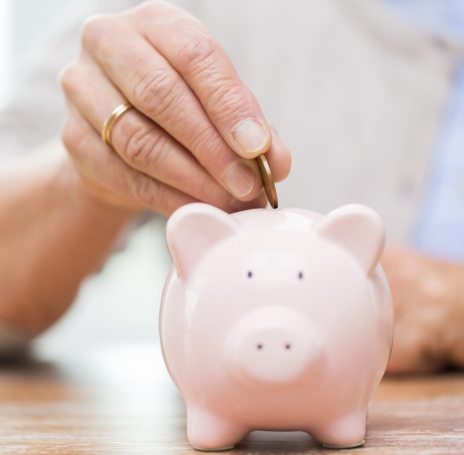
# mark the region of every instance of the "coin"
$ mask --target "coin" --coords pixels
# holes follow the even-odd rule
[[[256,158],[261,175],[263,182],[263,184],[267,198],[272,208],[278,208],[278,198],[276,189],[274,181],[270,167],[266,158],[263,153]]]

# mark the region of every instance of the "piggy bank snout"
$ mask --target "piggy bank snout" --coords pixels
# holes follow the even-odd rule
[[[309,371],[320,356],[321,350],[321,343],[309,324],[305,323],[302,317],[287,311],[271,312],[267,314],[264,312],[254,315],[246,320],[239,323],[231,335],[231,348],[232,360],[231,365],[235,372],[244,379],[262,383],[284,384],[294,381]]]
[[[295,345],[298,349],[298,346],[301,342],[301,340],[295,340],[297,337],[288,330],[281,327],[271,327],[258,331],[250,336],[248,342],[243,348],[248,349],[262,351],[262,355],[266,352],[270,354],[277,355],[287,353],[289,356],[291,350],[295,351]]]

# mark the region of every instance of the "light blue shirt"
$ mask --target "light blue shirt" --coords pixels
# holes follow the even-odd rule
[[[453,88],[450,94],[435,152],[428,184],[422,208],[411,243],[419,250],[442,258],[464,262],[464,58],[456,75]],[[464,0],[386,0],[399,14],[417,24],[440,34],[452,37],[464,42]]]

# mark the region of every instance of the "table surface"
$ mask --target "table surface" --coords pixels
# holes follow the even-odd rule
[[[60,358],[49,358],[41,352],[26,362],[1,365],[0,370],[0,454],[175,454],[200,453],[190,449],[185,436],[185,415],[183,403],[165,371],[159,347],[155,345],[124,345],[103,349],[97,349]],[[453,373],[439,376],[383,380],[370,405],[368,421],[368,433],[365,447],[337,453],[362,454],[381,453],[464,454],[464,374]],[[335,451],[324,450],[304,433],[254,432],[230,454],[326,453]]]

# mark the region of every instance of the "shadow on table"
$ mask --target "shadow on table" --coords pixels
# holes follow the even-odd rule
[[[36,356],[32,349],[25,348],[8,355],[0,355],[0,373],[17,373],[31,375],[49,375],[54,376],[59,375],[60,370],[55,362],[41,359]]]

